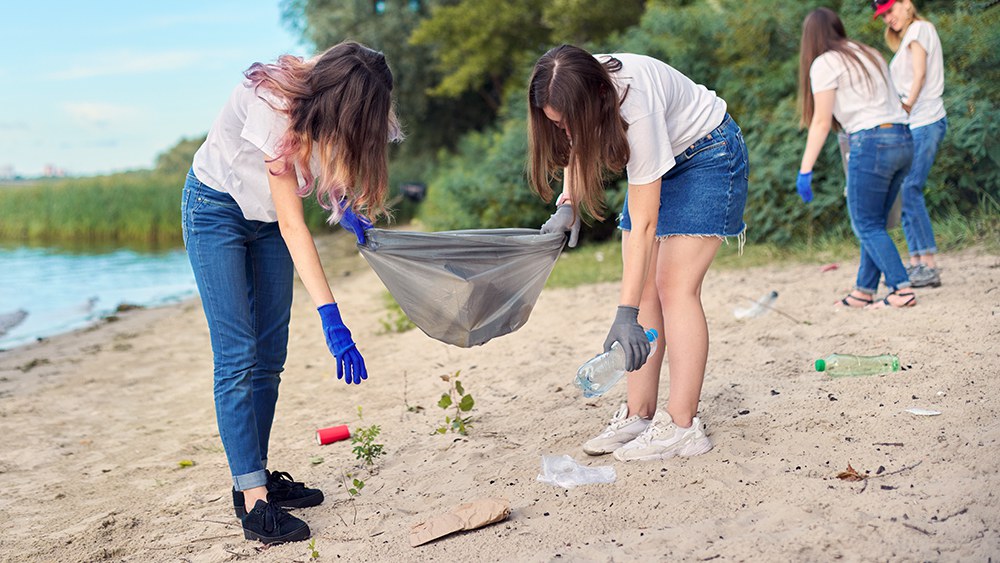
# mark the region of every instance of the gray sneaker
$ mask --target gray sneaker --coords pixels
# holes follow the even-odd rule
[[[620,461],[647,461],[665,459],[676,456],[689,457],[703,454],[711,450],[713,445],[702,429],[700,421],[696,416],[693,420],[690,428],[681,428],[674,424],[666,409],[657,411],[650,425],[634,440],[614,451],[614,457]]]
[[[909,275],[911,286],[915,288],[928,287],[939,287],[941,284],[939,269],[926,267],[922,264],[917,267],[915,271]]]
[[[908,264],[906,267],[906,272],[909,278],[911,277],[921,268],[922,264]]]
[[[589,455],[602,455],[611,453],[623,445],[633,440],[643,432],[649,425],[651,421],[636,415],[628,418],[628,407],[626,403],[622,403],[609,424],[602,433],[583,444],[583,451]]]

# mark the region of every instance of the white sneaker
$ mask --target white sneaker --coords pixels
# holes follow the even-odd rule
[[[632,441],[644,431],[649,426],[651,421],[636,415],[628,417],[628,404],[623,403],[613,416],[610,423],[601,434],[587,441],[583,446],[583,451],[589,455],[602,455],[610,453],[627,443]]]
[[[702,430],[700,420],[694,417],[691,428],[681,428],[674,424],[669,414],[664,410],[660,410],[654,416],[647,428],[635,439],[614,451],[614,457],[620,461],[644,461],[664,459],[676,456],[688,457],[702,454],[712,450],[712,443]]]

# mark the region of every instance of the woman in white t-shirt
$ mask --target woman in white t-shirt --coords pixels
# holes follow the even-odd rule
[[[808,137],[796,184],[800,196],[807,203],[812,200],[811,181],[813,167],[835,121],[849,135],[850,149],[847,204],[853,230],[860,242],[861,256],[854,289],[838,302],[838,306],[854,308],[909,307],[916,304],[916,297],[895,245],[886,229],[887,215],[909,170],[913,154],[913,146],[904,111],[889,79],[886,65],[880,54],[872,48],[847,38],[842,22],[834,11],[819,7],[804,19],[801,42],[799,92],[803,125],[808,125]],[[882,275],[890,292],[878,302],[874,298]]]
[[[902,107],[909,115],[908,121],[914,145],[914,157],[910,172],[904,180],[901,190],[902,200],[902,224],[910,255],[908,271],[913,287],[937,286],[941,283],[935,257],[937,250],[933,229],[925,203],[924,188],[939,145],[947,129],[946,113],[942,97],[944,89],[944,67],[941,43],[933,23],[920,17],[911,0],[873,0],[872,5],[875,10],[875,18],[881,17],[886,25],[885,40],[895,54],[889,64],[892,81],[902,99]]]
[[[629,185],[620,220],[624,266],[618,312],[603,346],[606,352],[617,340],[626,354],[628,397],[604,432],[584,444],[583,451],[594,456],[613,452],[618,460],[649,460],[698,455],[713,447],[696,416],[705,372],[709,338],[700,296],[704,277],[723,239],[736,236],[742,248],[745,225],[742,218],[747,195],[748,157],[740,129],[728,115],[725,101],[660,60],[636,54],[593,55],[578,47],[563,45],[549,51],[536,62],[529,88],[529,152],[530,184],[546,200],[552,196],[551,182],[561,174],[563,186],[555,214],[543,225],[542,232],[570,230],[570,245],[576,245],[581,210],[600,219],[604,200],[603,174],[625,170]],[[665,349],[669,351],[670,382],[667,409],[657,409],[659,378]],[[655,328],[665,341],[646,361],[650,347],[642,327]]]
[[[214,393],[218,427],[232,476],[234,510],[241,519],[245,537],[270,544],[307,539],[310,533],[307,524],[283,509],[313,506],[323,501],[323,493],[293,480],[287,472],[267,470],[268,444],[287,348],[294,269],[317,307],[328,348],[336,359],[338,377],[356,385],[368,377],[364,362],[341,316],[304,218],[302,198],[314,192],[321,205],[361,239],[366,224],[351,208],[382,212],[387,189],[387,143],[400,135],[391,100],[393,77],[383,55],[357,43],[344,42],[307,61],[287,54],[272,64],[253,63],[243,75],[195,156],[183,190],[182,209],[183,236],[208,322],[214,359]]]

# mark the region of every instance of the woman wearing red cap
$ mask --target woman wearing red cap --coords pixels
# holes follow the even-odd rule
[[[811,182],[812,170],[831,128],[836,125],[848,133],[851,157],[848,164],[848,208],[852,228],[859,240],[861,249],[860,263],[854,289],[837,304],[844,307],[909,307],[916,304],[916,297],[896,247],[886,230],[887,214],[909,170],[913,154],[913,145],[909,129],[906,125],[907,116],[889,79],[887,65],[875,49],[847,38],[844,27],[837,14],[827,8],[818,8],[804,19],[801,42],[799,92],[803,125],[808,125],[809,131],[797,181],[797,190],[805,203],[812,200]],[[873,299],[882,276],[890,292],[881,301]]]
[[[904,180],[901,190],[902,198],[902,224],[910,255],[908,271],[913,287],[939,286],[941,282],[935,259],[936,243],[924,197],[924,187],[939,145],[947,129],[947,120],[942,96],[944,88],[944,69],[941,43],[934,25],[920,16],[911,0],[874,0],[875,18],[881,17],[886,25],[885,41],[895,53],[889,64],[891,79],[902,100],[902,106],[909,115],[908,121],[914,145],[914,157],[910,172]]]

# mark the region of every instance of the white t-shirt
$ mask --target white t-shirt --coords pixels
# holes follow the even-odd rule
[[[907,114],[902,108],[898,95],[888,79],[888,70],[882,58],[878,56],[878,66],[871,62],[856,44],[850,43],[870,76],[870,81],[860,74],[856,66],[848,62],[843,55],[835,51],[827,51],[815,59],[810,68],[811,89],[814,94],[832,89],[836,90],[833,111],[833,115],[848,134],[853,133],[887,123],[907,124]]]
[[[909,115],[909,123],[912,128],[928,125],[942,119],[946,114],[942,97],[944,89],[944,73],[942,49],[939,37],[932,23],[922,20],[916,20],[911,23],[905,32],[898,50],[889,64],[892,81],[903,102],[908,98],[914,79],[912,54],[909,44],[917,42],[927,53],[925,82]]]
[[[692,144],[719,126],[726,114],[726,103],[712,91],[696,83],[670,66],[654,58],[635,54],[599,54],[594,56],[602,63],[610,56],[622,62],[622,68],[611,75],[620,96],[628,92],[621,105],[621,115],[629,125],[627,133],[630,149],[630,159],[626,167],[628,182],[632,184],[646,184],[660,178],[675,165],[675,156],[680,154]]]
[[[289,125],[287,117],[271,107],[283,107],[283,101],[262,87],[256,90],[246,81],[236,87],[212,126],[205,141],[195,154],[193,161],[193,171],[201,182],[218,191],[228,193],[238,204],[246,219],[267,222],[277,222],[277,215],[269,187],[265,158],[276,155],[276,146]],[[319,174],[314,150],[311,166],[314,175]],[[300,188],[305,185],[302,176],[298,174]]]

